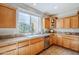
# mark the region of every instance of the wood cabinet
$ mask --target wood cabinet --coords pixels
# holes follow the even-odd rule
[[[50,45],[54,44],[53,43],[53,34],[51,34],[50,37]]]
[[[71,19],[71,28],[79,28],[79,15],[75,15],[77,16],[72,16]]]
[[[7,6],[1,5],[0,3],[0,28],[15,28],[16,26],[16,10]]]
[[[71,40],[71,49],[79,52],[79,40],[77,40],[73,39],[75,40]]]
[[[63,28],[63,19],[60,19],[55,22],[57,22],[56,26],[58,27],[55,28]]]
[[[49,18],[45,18],[45,27],[46,29],[50,29],[50,18],[48,17]]]
[[[18,45],[17,44],[13,44],[11,45],[0,47],[0,54],[3,55],[1,54],[8,55],[17,55],[18,53],[17,54],[18,50],[17,49]]]
[[[30,55],[31,54],[30,50],[30,46],[25,46],[20,48],[19,47],[18,53],[19,51],[19,55]]]
[[[58,35],[53,35],[53,44],[57,44],[57,38],[58,40],[57,36]]]
[[[36,43],[35,43],[32,45],[30,45],[31,51],[31,55],[34,55],[40,52],[44,49],[44,41],[40,41]]]
[[[64,17],[63,24],[63,28],[70,28],[70,17],[66,17],[65,19]]]
[[[69,38],[63,37],[63,47],[70,48],[71,40]]]
[[[59,37],[58,35],[57,44],[57,45],[62,46],[63,44],[63,40],[61,34]]]
[[[21,55],[30,55],[31,54],[30,49],[29,40],[25,40],[27,41],[19,42],[18,45],[18,54]]]
[[[17,55],[18,53],[19,52],[15,49],[16,50],[9,51],[2,54],[3,55]]]

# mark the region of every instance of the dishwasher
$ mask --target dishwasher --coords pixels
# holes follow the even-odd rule
[[[49,36],[45,36],[44,39],[44,49],[48,48],[50,45],[50,40]]]

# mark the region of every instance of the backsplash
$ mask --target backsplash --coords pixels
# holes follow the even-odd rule
[[[0,35],[12,35],[17,33],[17,32],[16,28],[0,28]]]
[[[75,33],[79,33],[79,29],[54,29],[54,31],[59,32],[68,32]]]

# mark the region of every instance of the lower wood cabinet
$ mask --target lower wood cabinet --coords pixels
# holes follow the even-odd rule
[[[58,35],[53,35],[53,44],[57,44],[57,38],[58,40],[57,36]]]
[[[40,52],[44,49],[44,41],[39,41],[41,42],[38,42],[32,45],[30,45],[31,51],[31,55],[34,55]]]
[[[30,46],[26,46],[19,48],[18,52],[20,52],[17,54],[22,55],[30,55],[31,54],[30,50]]]
[[[51,33],[50,38],[50,45],[54,44],[53,43],[53,35]]]
[[[18,50],[17,49],[15,50],[9,51],[2,54],[3,55],[17,55],[18,54]]]
[[[30,49],[29,40],[25,40],[27,41],[19,42],[18,45],[18,54],[21,55],[27,55],[31,54]]]
[[[79,51],[79,40],[71,40],[71,48],[72,50]]]
[[[6,46],[0,47],[0,54],[3,55],[17,55],[18,53],[17,54],[18,50],[17,49],[18,45],[16,44],[10,44],[12,45],[8,45]]]
[[[67,38],[63,38],[63,47],[70,48],[71,40]]]
[[[57,44],[60,46],[64,45],[62,44],[63,42],[62,36],[59,36],[57,40]]]

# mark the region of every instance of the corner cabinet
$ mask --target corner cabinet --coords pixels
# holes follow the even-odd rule
[[[0,28],[15,28],[16,26],[16,9],[12,8],[11,8],[8,6],[1,4],[0,5]]]

